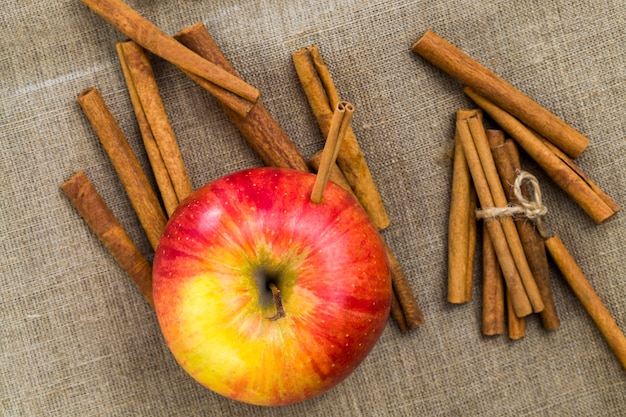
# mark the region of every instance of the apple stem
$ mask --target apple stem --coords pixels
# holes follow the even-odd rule
[[[269,287],[272,293],[276,307],[276,314],[268,318],[268,320],[274,321],[286,316],[284,308],[282,304],[282,300],[280,295],[280,291],[277,286],[273,283],[269,283]]]
[[[317,204],[321,203],[323,192],[330,175],[333,164],[334,165],[340,150],[341,144],[350,125],[350,121],[354,112],[354,105],[345,101],[341,101],[337,103],[334,111],[325,145],[323,150],[320,165],[316,177],[310,199]]]

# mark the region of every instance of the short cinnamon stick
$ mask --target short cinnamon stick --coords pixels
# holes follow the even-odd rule
[[[482,333],[487,336],[503,334],[505,329],[505,289],[501,271],[491,239],[485,223],[483,223],[483,251],[482,264],[483,270],[482,274],[483,278],[482,303]]]
[[[340,186],[342,188],[347,191],[358,201],[358,200],[352,189],[345,176],[338,166],[335,163],[331,168],[329,175],[329,180]],[[321,164],[322,151],[318,152],[311,157],[308,162],[313,172],[318,172]]]
[[[168,35],[133,9],[120,0],[80,0],[87,6],[124,34],[141,46],[185,71],[203,78],[213,84],[218,88],[223,89],[252,103],[256,103],[260,94],[258,90],[245,82],[240,78],[232,75],[187,48]]]
[[[556,235],[546,239],[545,243],[549,253],[572,290],[597,326],[624,369],[626,370],[626,338],[609,311],[595,291],[583,272],[569,252],[560,238]]]
[[[174,208],[194,190],[190,179],[179,147],[158,88],[148,56],[144,49],[133,41],[117,43],[118,54],[128,73],[127,84],[136,94],[136,98],[133,104],[136,114],[141,114],[137,119],[144,118],[148,126],[143,126],[142,135],[149,129],[149,135],[154,138],[170,181],[161,180],[165,188],[169,182],[176,195],[176,204]],[[166,206],[169,215],[171,211],[171,201]]]
[[[543,240],[532,221],[521,217],[515,224],[531,270],[541,294],[544,305],[544,309],[539,313],[543,327],[550,331],[556,329],[561,325],[557,314],[553,296],[548,261]],[[521,165],[515,143],[509,140],[505,142],[503,132],[491,130],[487,132],[490,137],[491,148],[503,186],[508,185],[508,200],[514,205],[519,205],[519,201],[512,190],[512,185],[515,181],[517,174],[521,169]],[[528,190],[523,190],[524,194],[528,198]],[[494,140],[494,134],[498,139]]]
[[[106,105],[99,92],[96,88],[89,88],[82,91],[78,97],[78,101],[100,140],[116,171],[153,249],[156,249],[167,220],[159,201],[124,135]]]
[[[154,308],[152,293],[152,273],[150,264],[143,256],[87,177],[83,171],[79,171],[62,184],[61,188],[76,209],[98,238],[113,256],[122,268],[130,277],[150,305]]]
[[[447,73],[473,89],[482,96],[486,97],[516,117],[563,150],[573,158],[578,157],[589,143],[589,139],[501,78],[477,62],[462,51],[432,31],[427,31],[412,47],[413,51],[420,55]]]
[[[507,334],[509,339],[514,340],[518,340],[526,336],[526,317],[518,317],[515,312],[511,302],[511,298],[508,291],[506,291],[507,320],[507,327],[508,325]]]
[[[533,307],[526,292],[510,248],[501,221],[487,218],[485,222],[495,249],[507,287],[512,295],[512,303],[519,318],[533,313]],[[460,110],[457,114],[456,126],[464,151],[478,198],[482,207],[495,207],[494,199],[491,194],[490,185],[483,170],[481,162],[467,119],[474,117],[480,117],[480,113],[476,111]]]
[[[220,102],[228,117],[244,138],[267,166],[287,168],[303,171],[309,171],[306,161],[297,149],[295,145],[278,123],[270,114],[259,100],[245,117]],[[176,35],[176,39],[193,51],[222,68],[234,76],[239,76],[217,45],[203,23],[197,23],[183,29]]]
[[[474,91],[466,88],[465,93],[480,107],[528,153],[545,171],[550,178],[578,204],[596,223],[600,223],[608,219],[618,212],[620,208],[603,193],[598,194],[599,187],[594,184],[585,176],[581,176],[580,169],[572,169],[573,162],[566,163],[560,158],[533,132],[508,113]]]
[[[347,102],[338,102],[335,108],[328,135],[325,143],[319,168],[316,177],[310,199],[313,203],[322,203],[323,192],[328,181],[332,167],[334,166],[341,144],[344,139],[354,112],[354,108],[352,104]]]
[[[329,71],[317,47],[313,45],[298,50],[292,54],[295,69],[323,136],[327,137],[334,107],[339,100],[339,96],[333,82]],[[385,229],[391,223],[362,151],[352,128],[350,127],[342,144],[337,160],[338,164],[364,208],[378,229]]]
[[[447,301],[456,304],[468,302],[471,298],[471,277],[473,273],[473,263],[469,262],[473,259],[473,253],[475,238],[472,231],[476,224],[475,211],[475,204],[472,204],[473,194],[474,193],[470,173],[462,146],[457,132],[454,143],[454,153],[448,228],[448,266]]]

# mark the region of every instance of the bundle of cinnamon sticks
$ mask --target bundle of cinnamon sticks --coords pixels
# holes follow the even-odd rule
[[[522,170],[518,148],[522,148],[546,173],[551,179],[571,197],[594,222],[602,223],[621,210],[572,160],[581,154],[589,142],[587,138],[543,107],[432,31],[428,31],[413,46],[413,51],[466,85],[464,91],[480,108],[458,111],[456,117],[455,145],[448,233],[448,302],[463,303],[470,301],[474,268],[473,261],[476,250],[477,220],[483,220],[482,235],[482,333],[489,336],[504,333],[508,321],[508,336],[512,339],[524,338],[526,317],[537,312],[545,329],[554,330],[560,326],[553,297],[547,253],[552,258],[557,267],[596,324],[622,365],[626,369],[626,338],[559,237],[548,233],[544,223],[546,209],[541,202],[540,185],[532,175]],[[490,117],[500,129],[484,129],[483,112]]]
[[[589,139],[527,96],[432,31],[427,31],[413,46],[412,50],[466,85],[464,92],[508,134],[527,152],[556,184],[566,192],[596,223],[602,223],[618,212],[620,208],[570,160],[579,156],[589,143]]]
[[[143,142],[158,189],[154,191],[125,137],[96,87],[88,88],[79,94],[78,101],[105,149],[129,198],[152,247],[156,248],[168,218],[181,201],[194,190],[174,133],[163,104],[150,62],[150,52],[178,67],[217,99],[228,117],[266,165],[305,171],[316,171],[320,165],[319,154],[307,161],[258,99],[258,91],[243,81],[220,50],[202,23],[182,29],[175,37],[168,36],[120,0],[80,0],[131,39],[116,45],[120,62]],[[62,184],[62,189],[97,236],[135,283],[148,302],[152,305],[151,265],[141,253],[92,185],[84,172],[80,171]],[[362,152],[352,130],[348,124],[337,154],[338,167],[334,163],[327,176],[354,195],[379,230],[386,228],[390,221]],[[340,101],[328,70],[315,46],[295,52],[293,57],[296,70],[323,135],[327,137],[334,109]],[[386,245],[393,283],[392,314],[401,330],[406,332],[422,324],[424,320],[409,282],[390,247]]]

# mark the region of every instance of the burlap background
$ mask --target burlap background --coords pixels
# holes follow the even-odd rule
[[[485,338],[480,335],[480,287],[476,282],[474,302],[456,307],[445,303],[446,225],[451,167],[449,157],[455,110],[471,105],[456,82],[410,51],[410,47],[428,28],[436,31],[590,137],[592,142],[577,162],[620,206],[626,206],[626,7],[623,0],[530,0],[448,1],[426,0],[257,1],[247,0],[128,0],[131,5],[170,34],[198,21],[205,23],[226,55],[247,81],[261,89],[264,103],[306,156],[312,155],[323,143],[294,72],[290,54],[300,47],[318,43],[342,95],[357,106],[353,124],[393,221],[385,235],[409,277],[426,318],[426,325],[404,336],[392,321],[372,353],[350,378],[329,393],[302,404],[274,409],[247,406],[222,398],[199,386],[178,367],[163,343],[153,312],[61,193],[59,185],[77,170],[84,169],[136,242],[149,257],[149,247],[107,157],[75,100],[78,92],[97,85],[145,166],[146,162],[114,48],[124,37],[78,1],[8,0],[0,10],[0,362],[0,414],[7,416],[102,416],[299,415],[342,416],[487,415],[626,415],[626,374],[569,288],[555,272],[554,290],[562,323],[560,330],[547,334],[535,318],[529,320],[527,338],[513,343],[505,337]],[[195,187],[233,170],[261,165],[211,97],[170,64],[153,60],[159,83]],[[626,288],[625,213],[597,226],[526,158],[526,167],[539,176],[550,211],[549,224],[562,237],[622,328],[626,329]]]

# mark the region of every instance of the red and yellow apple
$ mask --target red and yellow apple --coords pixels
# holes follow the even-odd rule
[[[165,341],[179,364],[199,383],[226,397],[257,405],[280,405],[303,401],[327,391],[350,375],[372,349],[384,329],[390,310],[391,283],[385,251],[380,236],[359,204],[344,190],[329,181],[319,205],[310,201],[315,175],[278,168],[256,168],[235,173],[212,182],[197,190],[176,209],[168,223],[156,251],[153,267],[153,289],[156,312]]]

